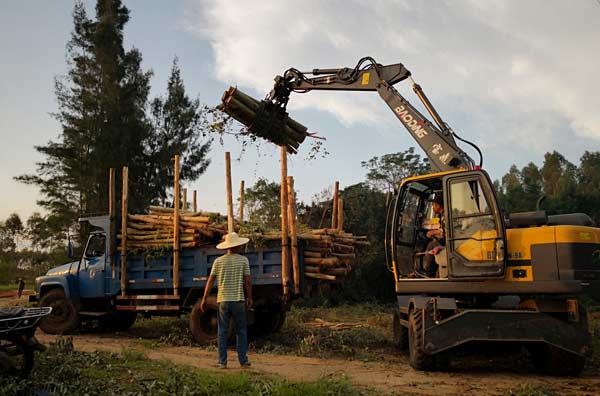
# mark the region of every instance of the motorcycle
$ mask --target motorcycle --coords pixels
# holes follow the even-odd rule
[[[41,350],[45,348],[35,339],[34,334],[39,321],[45,316],[50,314],[52,307],[27,308],[12,307],[10,308],[0,308],[0,371],[4,374],[16,375],[23,377],[27,376],[33,368],[34,362],[34,351]]]

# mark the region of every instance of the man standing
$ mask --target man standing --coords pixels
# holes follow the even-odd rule
[[[438,193],[434,197],[432,207],[434,213],[439,219],[439,228],[437,229],[428,231],[426,236],[433,239],[428,244],[426,248],[426,253],[423,259],[423,268],[429,277],[435,277],[438,269],[438,265],[435,261],[435,255],[445,246],[444,223],[444,207],[442,195]]]
[[[205,289],[204,294],[200,307],[201,311],[206,310],[207,298],[216,279],[218,291],[217,299],[218,307],[218,332],[219,368],[227,368],[227,356],[228,332],[230,319],[234,319],[236,334],[236,346],[239,362],[242,367],[249,367],[250,363],[247,356],[247,338],[246,309],[252,306],[252,292],[249,262],[245,256],[239,254],[242,248],[250,239],[241,237],[234,232],[225,235],[225,241],[217,245],[217,249],[227,249],[227,253],[214,261]]]

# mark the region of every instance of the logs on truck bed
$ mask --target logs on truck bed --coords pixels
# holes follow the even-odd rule
[[[285,146],[288,153],[296,153],[299,146],[309,134],[306,127],[289,117],[285,110],[276,106],[272,103],[268,101],[259,101],[247,95],[235,87],[231,87],[222,95],[222,102],[219,108],[238,121],[247,127],[249,132],[255,135],[272,142],[280,146]]]

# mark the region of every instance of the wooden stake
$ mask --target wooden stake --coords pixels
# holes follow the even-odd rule
[[[180,244],[180,230],[179,226],[180,218],[180,176],[179,174],[180,170],[179,155],[174,155],[174,204],[173,227],[173,292],[175,296],[178,296],[179,280],[179,268],[180,250],[179,252]]]
[[[122,236],[121,245],[121,294],[124,296],[126,293],[127,280],[126,277],[126,268],[127,246],[127,223],[128,201],[128,168],[123,166],[122,175],[122,197],[121,220],[121,232]]]
[[[244,196],[245,190],[244,185],[245,183],[243,179],[240,183],[240,205],[239,209],[240,213],[239,217],[240,223],[243,223],[244,215]]]
[[[182,191],[182,209],[183,211],[187,211],[187,188],[183,188]]]
[[[197,191],[195,190],[193,190],[193,212],[197,212]]]
[[[336,181],[334,186],[333,199],[332,219],[331,226],[332,229],[337,229],[338,206],[339,190],[339,181]]]
[[[227,203],[228,225],[228,233],[233,233],[234,231],[233,209],[232,190],[231,163],[230,165],[230,151],[225,153],[226,177],[226,185]]]
[[[294,285],[294,291],[296,295],[300,295],[300,269],[298,255],[297,230],[296,227],[296,203],[294,189],[294,180],[292,176],[287,176],[288,202],[288,210],[291,235],[290,234],[291,242],[291,254]]]
[[[337,229],[342,230],[343,228],[344,217],[343,208],[343,200],[342,198],[338,198],[338,214],[337,225]]]
[[[109,173],[109,216],[110,226],[109,234],[110,232],[109,241],[109,257],[111,269],[111,275],[113,280],[116,279],[116,261],[115,263],[116,239],[115,237],[116,233],[116,197],[115,192],[116,172],[115,168],[110,168]]]
[[[289,297],[290,280],[289,267],[289,255],[290,257],[288,241],[288,218],[287,209],[288,205],[287,198],[287,151],[285,146],[281,146],[281,188],[280,192],[281,210],[281,217],[282,233],[281,237],[282,253],[282,272],[283,294],[285,300]]]

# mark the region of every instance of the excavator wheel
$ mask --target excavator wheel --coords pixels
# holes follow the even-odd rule
[[[425,353],[423,340],[424,334],[423,329],[424,313],[422,309],[414,309],[410,312],[409,319],[408,339],[409,353],[409,360],[410,364],[414,369],[426,371],[434,369],[434,358],[431,356]]]

